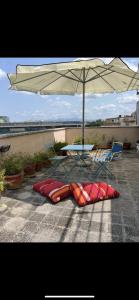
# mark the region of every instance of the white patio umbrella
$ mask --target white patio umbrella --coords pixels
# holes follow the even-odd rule
[[[11,89],[19,91],[29,91],[35,93],[39,93],[42,95],[48,95],[55,94],[68,95],[83,94],[82,125],[82,144],[84,144],[84,134],[85,112],[85,93],[108,93],[119,92],[117,93],[133,90],[139,90],[139,73],[135,72],[128,67],[120,58],[114,58],[109,64],[105,64],[101,59],[95,59],[75,61],[63,63],[56,63],[37,66],[26,66],[18,65],[16,68],[16,74],[7,74],[11,84]]]

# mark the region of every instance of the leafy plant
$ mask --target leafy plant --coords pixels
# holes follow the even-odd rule
[[[5,186],[4,181],[5,173],[5,169],[1,170],[0,171],[0,195],[2,191],[3,193],[4,189],[4,184]]]
[[[100,144],[100,136],[97,134],[94,135],[94,136],[88,139],[88,144],[90,144],[94,145],[95,148],[98,148]]]
[[[53,147],[55,152],[59,152],[61,148],[67,145],[67,143],[63,142],[56,142]]]
[[[74,143],[81,144],[82,143],[82,139],[81,136],[77,136],[74,141]]]
[[[34,164],[34,156],[29,154],[25,154],[20,157],[23,163],[23,166],[24,168],[29,165]]]
[[[48,160],[48,156],[47,152],[38,152],[34,154],[33,158],[34,162],[38,163],[45,162]]]
[[[8,156],[3,160],[2,165],[3,169],[5,169],[5,175],[15,175],[21,173],[21,172],[23,169],[23,162],[19,157],[18,155],[10,155]]]

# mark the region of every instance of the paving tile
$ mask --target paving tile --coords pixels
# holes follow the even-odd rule
[[[50,214],[48,215],[46,215],[43,219],[43,223],[51,224],[52,225],[56,225],[57,224],[59,220],[59,216],[55,216]]]
[[[10,209],[9,209],[5,212],[5,216],[9,217],[13,217],[17,216],[27,219],[29,218],[32,212],[30,211],[32,210],[28,210],[21,207],[14,207]]]
[[[11,208],[17,205],[18,201],[17,203],[17,200],[11,199],[7,199],[9,200],[2,202],[4,203],[10,208]]]
[[[76,230],[83,230],[88,231],[90,223],[89,221],[80,220],[76,220],[74,219],[71,225],[72,231],[75,227]]]
[[[52,207],[53,205],[46,203],[42,204],[44,205],[38,206],[36,207],[35,212],[37,213],[41,213],[46,215],[51,213],[52,209]]]
[[[139,242],[139,196],[138,174],[139,168],[139,161],[136,151],[124,152],[121,160],[112,163],[111,168],[116,176],[116,180],[111,180],[105,177],[105,181],[117,189],[120,193],[120,197],[116,199],[110,199],[105,201],[101,201],[84,207],[78,207],[72,195],[65,200],[53,205],[51,201],[32,190],[32,184],[47,177],[48,170],[43,170],[35,175],[36,177],[26,179],[20,189],[16,190],[9,190],[5,191],[1,201],[9,206],[6,211],[0,213],[0,240],[26,242],[32,241],[37,242],[89,242]],[[94,180],[85,168],[83,168],[75,167],[73,176],[70,177],[72,181],[80,181]],[[63,170],[59,168],[55,178],[62,181],[67,182],[64,176]],[[98,179],[103,182],[104,178],[101,177]],[[69,165],[74,165],[72,160]]]
[[[9,219],[10,221],[10,218],[4,214],[5,215],[0,215],[0,228],[1,230],[1,226],[2,228]]]
[[[129,226],[136,226],[137,224],[137,222],[135,218],[134,217],[124,216],[123,215],[123,220],[124,224],[125,224]]]
[[[32,213],[31,214],[29,218],[30,221],[34,221],[38,222],[38,223],[42,221],[45,216],[45,214],[43,214],[34,212]]]
[[[60,217],[58,222],[57,225],[57,226],[64,227],[68,228],[71,227],[74,221],[72,218],[68,217]]]
[[[31,242],[36,243],[38,242],[41,243],[39,242],[44,243],[51,242],[50,235],[52,232],[52,230],[48,231],[44,231],[46,230],[42,231],[41,233],[33,235],[33,238],[32,236]]]
[[[111,214],[111,223],[123,224],[122,223],[122,219],[120,214],[118,215],[119,214],[115,215],[117,214]]]
[[[105,231],[105,224],[99,222],[91,221],[89,224],[89,231],[100,232]]]
[[[31,192],[27,191],[23,192],[18,193],[18,199],[20,200],[24,200],[30,197],[31,197]]]
[[[16,207],[20,207],[27,210],[36,210],[36,206],[32,205],[34,204],[27,203],[23,201],[18,201],[17,205],[16,206]]]
[[[33,221],[27,221],[24,227],[23,226],[23,231],[26,232],[37,233],[39,229],[39,226],[37,222]]]
[[[135,227],[131,226],[133,227],[129,226],[124,226],[125,231],[126,235],[127,238],[132,236],[139,237],[139,228]]]
[[[86,242],[93,243],[98,243],[100,238],[100,233],[98,232],[94,232],[90,231],[92,232],[88,232],[86,238]]]
[[[13,242],[13,241],[15,234],[14,232],[8,232],[5,230],[4,230],[0,232],[0,242],[4,243],[3,242],[5,243],[6,242],[10,243],[8,242]]]
[[[23,243],[27,242],[31,242],[32,236],[32,234],[30,234],[27,232],[19,232],[18,234],[14,235],[13,240],[13,242],[20,243],[20,242]]]
[[[24,188],[25,191],[32,191],[32,185],[25,185]]]
[[[50,233],[49,237],[49,241],[52,242],[63,242],[63,236],[64,230],[61,226],[61,228],[59,227],[57,228]]]
[[[122,236],[123,234],[122,226],[118,224],[108,224],[108,232],[111,233],[112,237],[114,235],[118,236]]]
[[[16,233],[22,229],[26,223],[27,222],[24,218],[20,217],[16,216],[18,217],[15,216],[14,218],[9,218],[5,224],[4,227],[5,230],[10,232],[11,231]]]

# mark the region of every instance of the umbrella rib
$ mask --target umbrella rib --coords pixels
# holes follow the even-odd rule
[[[102,76],[99,75],[105,72],[105,71],[110,69],[112,66],[110,66],[110,68],[104,70],[98,74],[98,73],[94,70],[94,68],[89,68],[91,69],[95,72],[97,73],[97,75],[94,76],[86,81],[87,82],[97,79]],[[108,75],[112,73],[114,71],[109,71],[111,72],[106,75]],[[104,74],[103,76],[105,76]]]
[[[74,76],[79,80],[77,81],[82,82],[81,79],[82,78],[80,78],[74,74],[71,70],[68,71],[74,75],[72,76]]]
[[[96,72],[98,71],[94,71],[99,75],[100,78],[101,76],[102,80],[104,80],[108,86],[109,85],[114,91],[115,89],[109,82],[108,83],[106,79],[102,78],[102,76],[101,75]]]
[[[85,82],[88,75],[90,68],[89,66],[88,71],[86,75],[85,80]]]
[[[129,89],[130,86],[135,78],[136,73],[132,79],[131,77],[131,80],[129,84],[127,89]],[[136,80],[137,82],[137,79]]]
[[[40,92],[44,89],[46,88],[54,82],[58,80],[59,78],[64,77],[70,79],[74,81],[77,81],[79,84],[80,81],[72,78],[68,76],[65,75],[66,73],[67,75],[70,71],[69,70],[63,75],[64,74],[57,73],[59,72],[53,71],[56,73],[61,75],[58,77],[58,78],[51,82],[47,85],[43,87],[40,91]],[[74,75],[74,74],[73,73],[73,75]]]
[[[76,92],[74,93],[76,93],[78,88],[79,82],[77,83]],[[83,70],[81,68],[80,79],[83,71]],[[81,82],[81,81],[80,80],[80,82]]]
[[[44,74],[41,74],[28,78],[18,81],[12,84],[13,85],[24,82],[30,80],[34,79],[35,78],[41,77],[48,74],[55,72],[53,71],[49,72],[45,72]]]
[[[27,81],[37,78],[42,76],[47,75],[51,73],[55,73],[60,75],[60,77],[65,77],[74,81],[79,81],[71,77],[67,76],[65,76],[65,75],[60,73],[56,71],[51,71],[49,72],[45,72],[47,73],[37,75],[32,77],[21,80],[12,84],[13,85]],[[70,71],[68,69],[68,72],[66,74]]]
[[[122,73],[119,71],[112,70],[112,72],[116,72],[115,73],[123,75],[128,77],[131,78],[131,76],[127,74]],[[137,74],[133,75],[135,76],[138,75],[137,72],[135,72],[129,68],[129,70]],[[108,69],[104,66],[100,66],[103,68],[105,68],[106,71]],[[134,78],[137,80],[139,80],[139,78]],[[112,67],[114,67],[113,65]]]
[[[63,76],[61,74],[59,77],[52,81],[48,84],[44,86],[44,87],[40,89],[40,92],[44,89],[48,87],[50,85],[55,82],[60,78]],[[68,74],[68,70],[67,72],[64,74]]]

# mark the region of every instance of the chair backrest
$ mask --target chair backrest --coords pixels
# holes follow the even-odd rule
[[[112,145],[112,151],[113,153],[118,152],[122,152],[123,150],[123,143],[118,142],[114,142]]]
[[[96,161],[101,162],[107,162],[112,160],[113,159],[113,155],[112,151],[108,152],[98,152],[98,154],[93,157],[92,156],[92,160],[98,162]]]

